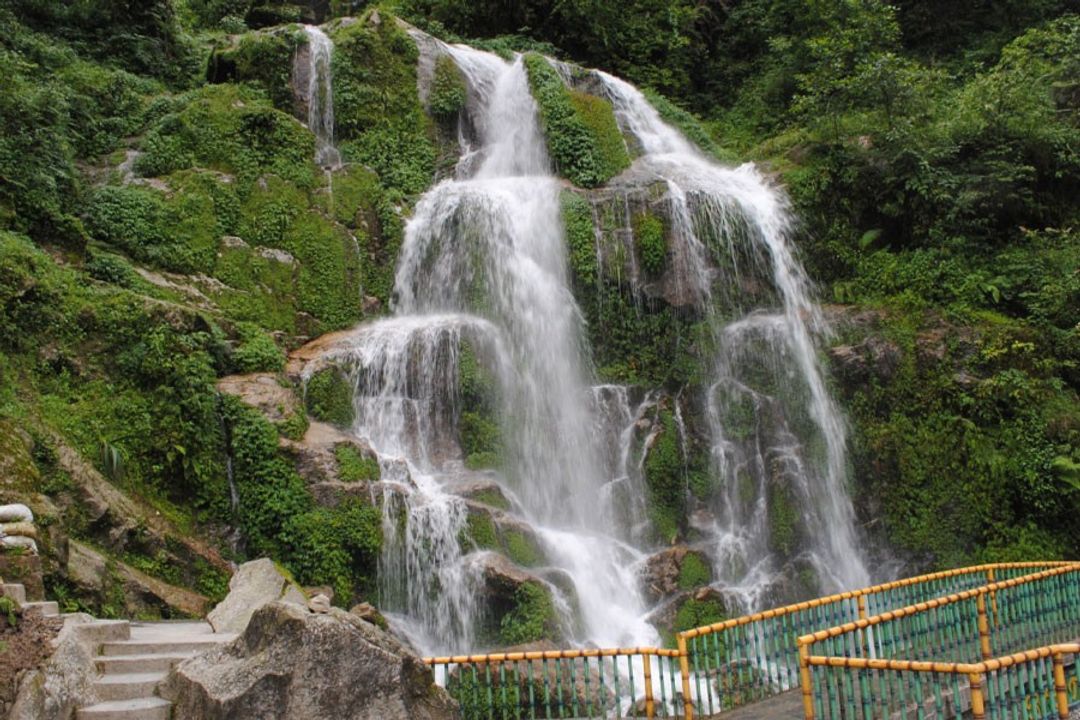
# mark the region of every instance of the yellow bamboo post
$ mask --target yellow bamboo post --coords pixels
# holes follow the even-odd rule
[[[642,654],[645,691],[645,706],[646,718],[651,719],[655,717],[655,709],[653,691],[651,665],[651,657],[647,654]]]
[[[1066,682],[1063,653],[1057,652],[1053,654],[1053,665],[1054,683],[1058,713],[1059,719],[1066,720],[1069,715],[1069,701]]]
[[[976,598],[978,617],[978,629],[980,640],[981,652],[983,660],[989,660],[992,656],[992,652],[986,606],[986,597],[984,593],[980,592]]]
[[[810,668],[809,659],[809,646],[801,643],[799,645],[800,680],[805,720],[814,720],[814,707],[812,693]]]
[[[985,703],[983,687],[983,673],[973,673],[969,675],[972,716],[973,720],[985,720]]]
[[[865,595],[860,594],[857,599],[858,617],[860,619],[866,619],[867,615],[867,603]]]
[[[679,659],[683,693],[684,710],[686,720],[693,720],[694,714],[694,710],[693,699],[691,693],[691,685],[688,653],[686,637],[680,633],[677,638],[677,646],[679,653]]]
[[[867,601],[865,595],[860,594],[857,598],[857,612],[859,620],[863,620],[867,618]],[[862,637],[861,648],[863,656],[869,657],[868,646],[868,635],[865,631],[861,633]]]

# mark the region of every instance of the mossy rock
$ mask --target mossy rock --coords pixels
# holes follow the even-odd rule
[[[0,483],[0,487],[5,494],[12,493],[19,494],[37,492],[40,486],[41,476],[31,451],[31,440],[12,420],[0,419]]]
[[[348,443],[340,443],[333,448],[338,467],[338,477],[343,482],[377,482],[381,476],[380,466],[377,458],[361,452],[355,445]]]
[[[305,401],[309,415],[321,421],[330,423],[343,428],[351,427],[355,417],[353,402],[353,388],[348,378],[341,369],[334,367],[326,367],[313,374],[307,381],[305,387]]]
[[[709,584],[712,580],[712,568],[707,558],[699,553],[691,551],[685,555],[680,566],[677,584],[680,590],[692,590]]]
[[[644,466],[645,478],[648,490],[648,506],[654,532],[662,540],[669,543],[679,537],[685,524],[686,498],[685,464],[680,446],[674,414],[669,409],[661,409],[657,421],[662,428],[647,451]]]
[[[616,122],[611,104],[604,99],[568,89],[557,72],[542,55],[531,53],[525,56],[525,63],[533,95],[536,100],[549,151],[560,174],[578,186],[589,188],[602,185],[630,165],[630,159]]]

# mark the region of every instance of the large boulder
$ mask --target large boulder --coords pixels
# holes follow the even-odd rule
[[[105,601],[106,597],[118,592],[123,599],[125,609],[133,615],[153,617],[158,614],[168,617],[201,617],[209,606],[209,599],[187,588],[167,583],[75,540],[69,540],[66,569],[68,578],[82,591]]]
[[[254,718],[261,720],[445,720],[458,717],[457,705],[444,690],[434,685],[431,672],[421,659],[387,633],[353,615],[336,608],[317,615],[296,604],[276,602],[263,606],[252,616],[246,630],[233,643],[188,660],[174,668],[161,689],[161,695],[174,703],[174,716],[192,720],[216,720]]]
[[[6,717],[12,720],[68,720],[74,716],[77,708],[98,701],[94,685],[97,674],[93,658],[97,654],[99,641],[87,630],[95,625],[94,619],[81,613],[65,616],[63,628],[50,645],[51,652],[46,660],[37,667],[19,675],[14,701]]]
[[[304,606],[307,601],[301,590],[278,569],[274,562],[267,558],[262,558],[241,565],[230,580],[228,596],[208,614],[207,619],[217,633],[240,633],[244,631],[255,612],[267,604],[279,601],[284,601]]]

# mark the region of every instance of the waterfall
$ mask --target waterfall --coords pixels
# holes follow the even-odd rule
[[[532,528],[550,567],[534,570],[538,582],[553,576],[570,582],[549,582],[559,620],[570,640],[608,645],[643,645],[658,642],[656,631],[646,621],[635,567],[644,554],[627,541],[634,533],[614,506],[624,496],[612,491],[603,443],[597,440],[595,410],[581,313],[570,290],[560,202],[561,186],[552,171],[523,63],[460,46],[439,45],[467,77],[475,146],[464,152],[453,176],[422,195],[407,225],[395,279],[393,317],[359,327],[344,346],[324,358],[349,369],[354,386],[355,434],[369,442],[381,460],[385,544],[379,567],[380,604],[423,652],[440,653],[475,647],[485,608],[481,595],[490,552],[471,551],[460,540],[466,530],[471,506],[453,493],[454,486],[479,474],[465,469],[458,439],[461,412],[459,378],[463,342],[493,380],[503,448],[499,472],[482,473],[515,501],[512,521]],[[622,423],[631,423],[637,416],[622,408]]]
[[[332,64],[333,42],[319,27],[305,24],[304,31],[308,39],[308,61],[306,70],[307,86],[307,126],[316,135],[316,163],[325,168],[338,168],[341,164],[341,157],[335,145]]]
[[[810,294],[810,284],[789,243],[791,215],[785,198],[750,164],[728,169],[709,160],[659,117],[640,92],[624,81],[598,72],[622,129],[640,144],[641,155],[631,172],[667,184],[666,202],[673,242],[672,269],[683,289],[709,319],[716,347],[705,402],[709,424],[713,470],[723,486],[712,527],[718,576],[746,607],[758,605],[780,569],[769,542],[771,503],[776,512],[777,493],[787,493],[808,531],[800,538],[799,559],[812,565],[822,592],[867,585],[869,577],[857,545],[853,509],[846,490],[846,431],[842,416],[829,394],[815,353],[814,336],[828,329]],[[748,278],[772,287],[751,302],[741,289]]]

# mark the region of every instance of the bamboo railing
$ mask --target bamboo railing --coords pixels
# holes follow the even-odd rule
[[[683,718],[708,717],[794,689],[817,667],[839,667],[814,658],[809,652],[816,630],[829,627],[836,644],[863,642],[849,637],[863,622],[881,626],[883,616],[908,616],[911,607],[934,602],[937,608],[939,598],[983,596],[990,603],[995,619],[994,632],[1004,637],[1011,631],[1017,644],[1027,642],[1029,637],[1009,628],[1008,622],[1017,620],[1020,606],[1008,589],[1028,585],[1018,581],[1048,572],[1063,575],[1080,567],[1063,561],[990,564],[923,575],[768,610],[678,633],[675,650],[652,647],[495,653],[424,658],[435,673],[435,679],[460,702],[465,720],[520,720],[525,719],[662,717]],[[823,657],[879,662],[878,658],[860,658],[857,652]],[[873,647],[899,651],[896,642]],[[1080,612],[1080,596],[1074,603]]]
[[[1080,679],[1074,657],[1080,648],[1073,642],[1080,634],[1080,564],[1070,564],[919,603],[799,637],[801,686],[805,719],[836,718],[867,720],[911,718],[927,719],[950,718],[1068,718],[1070,706],[1080,703]],[[1066,682],[1066,668],[1070,666],[1073,678]]]

